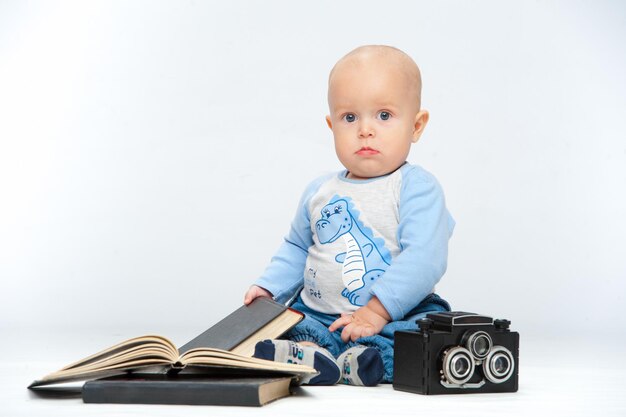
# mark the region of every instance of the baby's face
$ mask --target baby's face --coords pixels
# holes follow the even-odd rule
[[[346,65],[336,70],[332,77],[329,87],[329,99],[330,115],[325,119],[333,132],[336,152],[339,159],[349,172],[348,177],[357,179],[370,178],[387,174],[392,172],[404,163],[407,157],[412,143],[417,141],[428,118],[428,112],[419,112],[419,103],[409,87],[410,83],[404,74],[389,64],[371,62],[364,66],[354,66]]]

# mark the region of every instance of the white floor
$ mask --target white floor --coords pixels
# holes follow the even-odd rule
[[[432,396],[425,396],[397,391],[390,385],[383,385],[373,388],[361,388],[344,386],[322,387],[303,387],[294,395],[259,408],[237,407],[111,405],[83,404],[80,398],[52,399],[39,398],[25,388],[30,382],[75,360],[129,337],[144,334],[131,331],[114,331],[103,329],[77,329],[62,331],[43,331],[36,329],[2,329],[2,346],[0,350],[0,413],[3,417],[22,416],[130,416],[149,415],[158,416],[201,415],[238,416],[249,415],[268,416],[291,415],[297,410],[297,416],[343,415],[370,416],[392,415],[397,416],[529,416],[533,415],[566,416],[626,416],[626,393],[624,381],[626,376],[625,341],[612,340],[608,337],[559,339],[521,336],[520,357],[520,389],[517,393]],[[179,345],[189,338],[180,329],[177,334],[164,334]]]

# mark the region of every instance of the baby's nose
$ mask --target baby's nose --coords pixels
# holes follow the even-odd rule
[[[361,123],[359,127],[359,129],[358,134],[360,138],[366,138],[373,137],[374,135],[374,129],[367,123]]]

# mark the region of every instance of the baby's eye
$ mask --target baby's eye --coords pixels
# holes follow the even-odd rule
[[[348,113],[342,118],[349,123],[356,121],[356,115],[352,114],[353,113]]]
[[[386,111],[383,111],[379,113],[379,117],[380,119],[385,121],[388,120],[391,116],[391,114],[390,113]]]

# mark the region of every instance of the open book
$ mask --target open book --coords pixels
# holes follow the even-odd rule
[[[173,343],[164,337],[149,335],[127,340],[63,368],[31,384],[28,388],[71,381],[92,379],[124,373],[124,371],[157,366],[168,368],[173,370],[198,366],[203,373],[213,372],[220,368],[225,370],[240,369],[248,373],[262,372],[291,374],[297,378],[317,373],[313,368],[283,364],[251,358],[256,343],[262,340],[277,338],[303,319],[304,314],[267,298],[259,297],[250,304],[242,306],[178,349]]]
[[[210,373],[210,368],[238,370],[244,371],[272,373],[280,373],[292,375],[298,381],[301,377],[315,375],[319,373],[313,368],[302,365],[281,363],[239,355],[228,351],[212,348],[198,348],[192,349],[180,355],[175,345],[163,336],[148,335],[127,340],[69,365],[32,383],[28,388],[73,381],[84,380],[119,374],[125,371],[160,366],[173,372],[188,367],[203,368]]]

